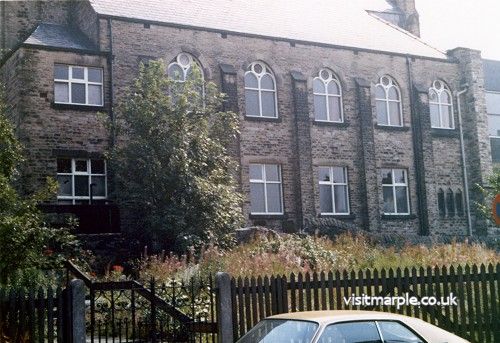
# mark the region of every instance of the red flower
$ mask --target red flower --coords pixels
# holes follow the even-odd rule
[[[48,248],[44,250],[43,253],[46,256],[52,256],[54,252],[52,249]]]
[[[119,265],[113,265],[112,267],[112,271],[122,273],[124,269],[124,267]]]

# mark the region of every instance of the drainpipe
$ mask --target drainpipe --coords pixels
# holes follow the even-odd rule
[[[467,213],[468,231],[468,236],[472,236],[472,225],[470,209],[470,200],[468,182],[468,176],[467,171],[465,150],[464,141],[462,121],[461,99],[461,95],[468,91],[468,84],[465,84],[463,89],[455,93],[457,99],[458,115],[458,121],[459,127],[460,141],[462,161],[462,166],[464,177],[464,185],[466,208]]]
[[[107,59],[108,63],[109,76],[110,80],[109,89],[110,93],[109,98],[110,103],[109,114],[111,122],[111,140],[110,144],[112,148],[115,143],[115,119],[113,110],[114,102],[114,96],[113,73],[113,42],[112,21],[109,17],[107,21],[109,36],[109,51]]]

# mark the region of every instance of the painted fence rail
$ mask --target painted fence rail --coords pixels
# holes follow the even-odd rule
[[[323,310],[375,310],[397,313],[422,319],[473,342],[500,342],[500,263],[495,266],[489,265],[457,267],[397,269],[367,270],[362,271],[294,274],[268,277],[232,278],[231,283],[233,335],[235,340],[243,335],[260,320],[270,315],[300,311]],[[350,298],[353,294],[357,296],[365,295],[370,296],[413,296],[419,299],[426,296],[445,297],[451,294],[457,297],[457,305],[447,306],[404,306],[400,307],[384,305],[374,306],[362,306],[351,303],[347,304],[343,297]]]

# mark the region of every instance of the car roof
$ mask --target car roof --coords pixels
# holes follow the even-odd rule
[[[314,321],[323,324],[335,323],[336,322],[348,320],[374,320],[379,319],[400,320],[405,321],[411,318],[396,314],[382,312],[372,311],[341,310],[340,310],[334,310],[330,311],[312,311],[298,312],[275,315],[267,318],[268,319],[278,319],[301,320]]]

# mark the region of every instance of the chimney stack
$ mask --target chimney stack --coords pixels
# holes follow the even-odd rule
[[[415,0],[388,0],[392,5],[402,13],[402,16],[400,26],[414,35],[420,37],[420,30],[419,15],[416,9]]]

